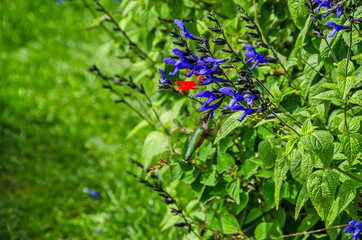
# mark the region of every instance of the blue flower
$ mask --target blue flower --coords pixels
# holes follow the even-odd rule
[[[223,80],[219,78],[212,75],[207,75],[207,78],[203,80],[204,81],[199,83],[202,85],[207,85],[211,83],[216,83],[221,81]]]
[[[347,26],[339,25],[333,22],[334,21],[329,21],[324,25],[326,26],[333,27],[333,29],[330,36],[327,37],[333,37],[337,31],[341,31],[341,30],[349,28]]]
[[[206,104],[202,106],[199,110],[199,112],[201,112],[211,109],[212,112],[211,113],[210,119],[212,118],[215,110],[220,107],[221,104],[223,99],[220,100],[222,101],[219,101],[216,103],[210,106],[211,105],[206,105]]]
[[[86,189],[86,193],[90,195],[92,197],[94,198],[92,199],[98,199],[100,197],[99,193],[95,190],[88,189],[87,191]]]
[[[58,0],[56,4],[59,5],[64,1],[70,1],[68,0]]]
[[[331,9],[330,2],[326,0],[325,1],[315,0],[313,1],[318,4],[318,6],[316,10],[316,13],[319,13],[321,8],[322,7],[323,7],[327,8],[328,9],[326,10]],[[343,13],[343,9],[338,5],[337,5],[338,7],[335,12],[334,10],[332,13],[336,13],[338,18],[340,18],[340,17]],[[323,15],[322,16],[322,17],[326,17],[331,13],[327,13]]]
[[[175,24],[185,33],[183,33],[179,35],[189,39],[193,39],[194,37],[191,33],[186,30],[184,23],[180,20],[176,20],[178,19],[174,20]]]
[[[204,61],[206,62],[210,62],[214,63],[214,65],[211,69],[212,73],[213,72],[221,65],[225,62],[231,58],[217,59],[215,59],[211,57],[206,57]]]
[[[340,7],[339,6],[336,10],[337,17],[340,18],[343,13],[343,9]]]
[[[242,121],[243,121],[244,118],[248,115],[254,114],[256,111],[256,110],[249,108],[245,108],[244,106],[240,105],[235,105],[235,106],[231,108],[231,110],[242,111],[244,111],[240,119],[237,120],[241,122]]]
[[[352,233],[352,237],[355,237],[352,239],[356,240],[358,239],[360,234],[362,231],[362,223],[360,222],[358,222],[354,220],[353,220],[348,223],[351,226],[346,227],[344,230],[345,234],[346,232],[350,232],[354,231],[354,233]]]
[[[248,69],[252,70],[260,63],[266,63],[267,61],[267,59],[262,55],[256,52],[252,46],[250,45],[244,45],[243,48],[244,48],[248,51],[245,53],[244,54],[245,56],[250,58],[249,60],[244,63],[248,63],[254,60],[256,60],[253,66],[250,68]]]
[[[230,88],[231,87],[224,87],[219,90],[220,92],[220,93],[231,96],[232,98],[232,99],[229,104],[225,106],[226,108],[231,109],[236,103],[240,101],[244,101],[245,99],[243,95],[234,93]]]
[[[314,2],[318,4],[316,11],[316,13],[319,13],[322,6],[323,7],[327,7],[325,8],[329,9],[331,8],[330,3],[329,1],[325,0],[326,1],[314,0]]]
[[[170,58],[170,57],[163,60],[165,63],[173,65],[175,68],[174,72],[173,73],[169,73],[169,75],[175,75],[177,74],[179,69],[191,68],[194,66],[188,63],[186,63],[190,60],[184,56],[183,55],[181,50],[177,49],[173,49],[173,53],[179,56],[179,58],[177,61],[177,62],[172,58]]]
[[[170,82],[166,77],[163,69],[159,69],[159,72],[162,78],[159,80],[160,85],[161,84],[170,83]]]
[[[247,105],[250,107],[252,105],[256,98],[256,96],[251,94],[244,94],[244,98],[247,102]]]
[[[210,91],[206,91],[204,92],[200,92],[194,95],[197,97],[206,97],[207,99],[205,103],[205,105],[208,105],[220,97],[218,94],[213,93]]]

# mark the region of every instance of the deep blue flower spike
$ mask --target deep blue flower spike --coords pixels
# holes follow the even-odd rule
[[[204,92],[200,92],[194,95],[197,97],[204,97],[208,98],[205,103],[205,105],[209,105],[211,103],[215,100],[219,98],[219,95],[215,94],[210,91],[206,91]]]
[[[219,90],[220,92],[220,93],[231,96],[232,98],[232,99],[229,104],[225,106],[226,108],[231,109],[236,103],[240,101],[244,101],[245,99],[243,95],[234,93],[230,88],[231,87],[224,87]]]
[[[206,57],[204,61],[210,63],[210,62],[214,63],[214,65],[211,69],[212,73],[213,72],[221,65],[225,62],[231,58],[215,59],[211,57]]]
[[[332,34],[327,37],[333,37],[336,33],[337,31],[341,31],[341,30],[349,28],[347,26],[339,25],[333,22],[334,21],[329,21],[324,25],[326,26],[333,27],[333,29],[331,33]]]
[[[159,72],[162,78],[159,80],[160,85],[161,84],[170,83],[170,82],[166,77],[163,69],[159,69]]]
[[[177,19],[174,21],[175,23],[183,32],[184,33],[180,34],[182,36],[189,39],[193,39],[194,37],[191,33],[186,30],[184,23],[180,20]]]
[[[266,63],[267,61],[267,59],[262,55],[256,52],[252,46],[250,45],[244,45],[243,48],[245,48],[247,51],[248,52],[244,53],[245,56],[251,58],[244,63],[248,63],[254,60],[256,60],[252,67],[248,69],[252,70],[256,68],[255,67],[259,66],[257,65],[261,63]]]
[[[249,108],[245,108],[244,106],[240,105],[235,105],[235,106],[231,108],[231,110],[242,111],[244,111],[240,119],[237,120],[240,121],[240,122],[244,120],[244,119],[247,115],[251,115],[255,113],[256,111],[256,110]]]
[[[215,110],[219,108],[222,102],[223,101],[220,101],[216,103],[210,106],[211,105],[206,105],[206,104],[202,106],[199,110],[199,112],[202,112],[210,109],[212,110],[211,114],[210,119],[212,118]]]
[[[354,233],[352,233],[353,240],[357,240],[362,231],[362,223],[360,222],[358,222],[354,220],[353,220],[348,223],[351,226],[346,227],[344,230],[345,234],[346,232],[350,232],[354,231]]]
[[[207,85],[211,83],[216,83],[221,81],[223,80],[219,78],[212,75],[208,75],[210,76],[207,76],[207,78],[203,80],[204,81],[199,84],[203,85]]]
[[[316,13],[319,13],[322,7],[324,7],[328,10],[332,8],[329,1],[325,0],[326,1],[314,0],[314,2],[318,4],[316,11]],[[343,9],[339,6],[335,11],[331,12],[332,13],[336,13],[338,18],[340,18],[343,13]],[[321,16],[324,17],[324,18],[328,16],[329,16],[330,12],[325,14]]]
[[[183,55],[181,50],[177,49],[173,49],[173,53],[178,56],[179,56],[179,58],[176,62],[173,58],[170,58],[170,57],[163,60],[165,63],[173,65],[175,68],[174,72],[173,73],[169,73],[169,75],[176,75],[180,69],[190,68],[194,67],[192,65],[188,63],[189,59],[184,56]]]

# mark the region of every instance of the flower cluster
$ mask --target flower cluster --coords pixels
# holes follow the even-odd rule
[[[360,234],[362,231],[362,223],[360,222],[358,222],[354,220],[353,220],[349,222],[349,226],[344,229],[344,232],[355,232],[351,234],[353,235],[352,236],[354,240],[357,240],[358,239]]]
[[[156,166],[150,166],[148,173],[149,171],[149,174],[152,174],[155,170],[159,170],[164,166],[168,165],[170,164],[166,161],[160,158],[161,159],[159,159],[161,163],[157,163]]]
[[[318,0],[313,0],[313,4],[317,4],[316,14],[320,12],[321,8],[325,8],[328,12],[322,15],[323,19],[324,18],[328,16],[332,13],[336,14],[339,19],[343,14],[343,10],[341,6],[337,3],[335,1],[331,1],[325,0],[324,1]],[[339,25],[336,23],[332,21],[327,21],[325,25],[326,26],[331,27],[333,28],[331,34],[327,37],[333,37],[337,32],[348,28],[349,27],[343,25]],[[319,27],[312,32],[321,38],[324,38],[324,35]],[[317,21],[314,15],[310,15],[312,16],[312,20],[315,22]]]
[[[242,115],[239,121],[241,121],[247,116],[261,111],[260,108],[252,108],[254,101],[261,99],[260,92],[256,90],[252,80],[252,74],[250,70],[255,69],[259,64],[266,63],[270,60],[256,51],[252,45],[244,45],[243,48],[247,50],[243,55],[248,58],[246,62],[239,58],[233,59],[229,57],[225,58],[215,58],[210,50],[210,46],[209,41],[202,36],[198,37],[189,32],[181,20],[175,20],[174,23],[178,26],[173,33],[172,31],[170,36],[179,40],[172,43],[184,49],[175,48],[172,51],[175,55],[164,59],[163,62],[173,66],[173,71],[167,74],[171,76],[175,76],[181,71],[185,69],[186,73],[182,75],[188,78],[195,76],[199,81],[188,80],[184,81],[175,81],[173,84],[167,77],[163,69],[158,69],[161,76],[159,81],[160,89],[170,89],[173,93],[178,91],[189,93],[190,90],[194,90],[209,85],[213,88],[196,93],[194,97],[207,99],[201,107],[198,112],[210,111],[210,118],[212,118],[215,110],[221,107],[225,107],[227,111],[243,111]],[[232,63],[239,62],[243,62],[244,65],[253,61],[253,65],[247,71],[242,69],[238,70],[239,76],[236,82],[231,81],[222,68],[237,68],[232,65],[223,65],[228,61]],[[184,38],[186,38],[196,42],[195,50],[203,55],[197,56],[188,46]],[[223,38],[216,38],[212,41],[217,45],[223,45],[228,42]],[[213,31],[219,33],[223,31],[220,27],[208,27]],[[223,105],[225,98],[231,98],[229,104]],[[213,16],[208,16],[208,20],[217,21]],[[232,50],[222,49],[225,52],[232,52]],[[179,85],[175,91],[175,84]],[[237,85],[245,85],[242,87],[237,87]]]
[[[332,9],[331,5],[331,2],[330,2],[327,0],[322,1],[318,0],[314,0],[314,3],[318,4],[316,11],[316,13],[319,13],[321,8],[323,7],[329,10],[331,9],[331,11],[321,16],[324,17],[324,18],[328,16],[329,16],[330,13],[336,13],[338,18],[340,18],[343,13],[343,11],[341,7],[337,4],[336,3],[334,8]],[[334,5],[334,1],[333,3]]]

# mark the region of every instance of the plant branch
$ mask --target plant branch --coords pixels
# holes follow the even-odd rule
[[[359,182],[362,182],[362,179],[359,178],[350,173],[347,172],[339,168],[333,164],[332,167],[338,171],[351,178]]]
[[[344,225],[340,225],[328,228],[320,229],[307,232],[296,233],[292,234],[284,235],[277,237],[265,238],[261,240],[268,240],[284,238],[291,237],[295,236],[304,235],[315,233],[321,232],[329,230],[341,228],[346,227],[349,225],[347,224],[342,224]]]
[[[115,27],[114,29],[119,31],[126,39],[130,45],[131,46],[133,47],[150,62],[154,65],[155,64],[156,64],[143,50],[139,48],[137,44],[134,43],[125,31],[121,29],[119,25],[112,15],[110,14],[108,10],[106,10],[100,2],[99,0],[94,0],[100,11],[104,12],[108,17],[110,21]]]
[[[99,23],[99,27],[100,25],[111,37],[114,41],[117,41],[117,39],[111,31],[104,25],[102,21]],[[86,0],[82,0],[82,1],[84,5],[89,11],[93,18],[96,19],[97,17],[97,16],[93,10],[89,5]]]

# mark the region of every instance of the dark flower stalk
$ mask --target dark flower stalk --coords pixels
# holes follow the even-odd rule
[[[125,37],[131,47],[132,46],[135,50],[135,51],[139,53],[140,55],[141,56],[147,59],[153,66],[155,63],[142,49],[138,47],[138,45],[133,42],[125,31],[120,28],[118,23],[109,12],[110,11],[106,10],[100,2],[99,0],[94,0],[96,5],[98,8],[97,10],[106,14],[111,23],[114,25],[114,30],[118,31]]]
[[[109,77],[103,74],[97,66],[94,65],[88,69],[89,71],[102,79],[106,82],[110,82],[116,85],[124,86],[122,85],[125,84],[125,86],[130,88],[131,90],[135,90],[145,97],[147,101],[147,106],[151,108],[157,120],[160,125],[165,131],[168,135],[169,134],[168,130],[164,125],[161,120],[158,113],[157,112],[153,107],[153,103],[152,101],[146,92],[142,84],[138,85],[134,83],[131,77],[127,79],[119,76],[117,75],[114,77]],[[125,104],[135,112],[138,116],[146,121],[151,126],[155,128],[156,128],[155,124],[153,123],[145,116],[135,108],[132,104],[125,100],[124,96],[114,89],[111,85],[107,84],[102,87],[108,89],[119,97],[120,97],[120,100],[117,100],[116,103],[123,103]],[[139,104],[143,107],[142,103],[140,101]]]
[[[310,17],[313,22],[315,26],[315,29],[313,30],[312,31],[313,34],[322,39],[325,41],[332,55],[333,59],[336,64],[338,63],[338,61],[331,47],[326,38],[325,34],[324,34],[319,21],[316,16],[313,9],[313,4],[312,0],[309,0],[309,2],[305,1],[305,4],[308,8],[308,12],[309,10]]]

